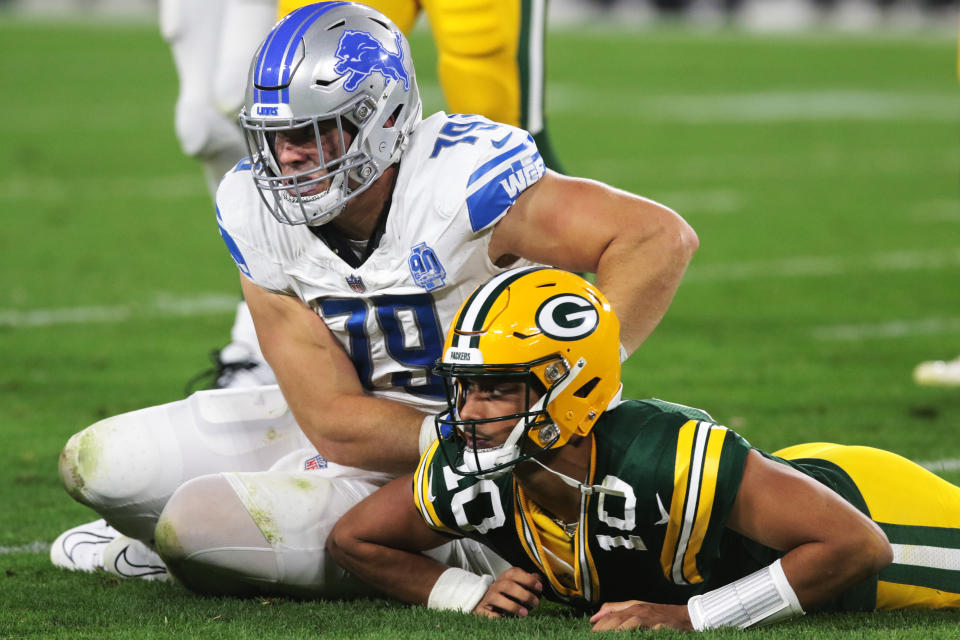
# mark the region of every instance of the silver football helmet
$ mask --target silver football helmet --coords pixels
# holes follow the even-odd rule
[[[251,155],[253,179],[266,206],[278,221],[287,224],[324,225],[342,212],[347,202],[368,188],[390,166],[399,160],[411,133],[421,119],[421,103],[409,45],[403,34],[387,17],[364,5],[347,2],[324,2],[305,6],[288,14],[269,33],[251,63],[244,106],[239,117]],[[316,158],[289,166],[285,176],[278,157],[277,138],[302,147],[317,144]]]

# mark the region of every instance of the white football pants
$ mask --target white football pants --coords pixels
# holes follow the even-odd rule
[[[60,456],[60,474],[67,491],[80,502],[94,509],[121,533],[155,545],[172,571],[186,586],[205,593],[230,594],[269,592],[336,599],[375,592],[345,574],[325,551],[326,538],[341,514],[391,479],[389,475],[345,467],[323,460],[300,430],[276,385],[255,388],[200,391],[185,399],[104,419],[71,437]],[[436,560],[476,572],[497,575],[509,566],[497,556],[469,539],[449,543],[428,554]]]
[[[221,177],[248,153],[236,120],[244,99],[248,71],[255,52],[274,24],[276,16],[276,0],[159,0],[160,31],[171,48],[179,80],[179,93],[176,105],[175,128],[184,154],[196,157],[203,163],[206,182],[213,198]]]
[[[215,200],[217,187],[224,174],[249,153],[237,122],[237,117],[244,100],[250,65],[257,48],[276,22],[277,0],[159,0],[160,31],[171,49],[179,81],[179,91],[175,111],[175,129],[183,152],[201,161],[211,199]],[[231,334],[233,343],[242,345],[249,350],[251,360],[259,364],[257,376],[262,383],[275,381],[262,355],[246,304],[240,303]],[[253,375],[233,379],[233,383],[246,385]]]

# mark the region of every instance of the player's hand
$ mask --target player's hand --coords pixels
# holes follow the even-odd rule
[[[535,607],[539,604],[539,596],[542,591],[542,582],[539,574],[529,573],[519,568],[513,567],[502,573],[490,586],[484,596],[474,609],[472,613],[479,616],[493,618],[499,618],[505,616],[525,617]]]
[[[612,602],[604,603],[600,610],[589,619],[593,624],[592,631],[631,630],[639,628],[649,628],[653,629],[668,628],[684,630],[693,630],[686,605],[672,605],[651,603],[635,600],[621,602]]]

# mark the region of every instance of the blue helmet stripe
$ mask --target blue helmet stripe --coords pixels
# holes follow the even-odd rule
[[[290,80],[291,65],[300,40],[309,27],[327,11],[350,3],[344,2],[328,2],[303,6],[287,16],[276,25],[268,36],[258,56],[255,78],[255,85],[279,87],[288,84]],[[254,102],[277,104],[289,102],[289,89],[263,90],[255,89]]]
[[[275,39],[280,31],[280,27],[288,21],[292,14],[290,14],[284,18],[271,30],[258,53],[257,68],[254,74],[254,103],[266,102],[265,94],[274,92],[265,92],[255,87],[262,84],[263,73],[263,69],[266,62],[266,53],[271,47]],[[274,98],[270,103],[277,103],[277,96],[270,96]]]

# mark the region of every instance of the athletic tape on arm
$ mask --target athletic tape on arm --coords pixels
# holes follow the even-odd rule
[[[479,575],[457,568],[451,567],[441,574],[428,597],[427,605],[428,609],[452,610],[471,613],[484,596],[487,590],[495,579],[489,575]]]
[[[754,626],[766,625],[792,617],[805,614],[796,595],[783,572],[780,558],[771,565],[725,586],[690,598],[688,602],[688,609],[693,627],[698,631],[722,627],[737,627],[742,629]]]
[[[423,420],[419,434],[419,452],[421,456],[437,438],[437,434],[435,426],[435,416],[432,414],[427,414]]]

